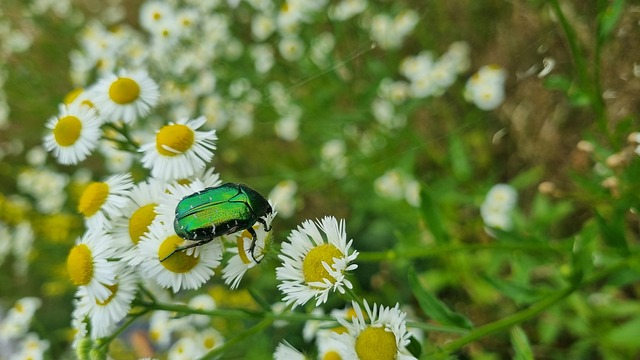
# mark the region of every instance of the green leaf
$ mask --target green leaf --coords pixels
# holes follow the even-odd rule
[[[572,81],[565,76],[561,75],[551,75],[546,77],[543,83],[545,87],[551,90],[559,90],[568,93],[572,85]]]
[[[450,310],[447,305],[440,300],[421,286],[418,279],[414,268],[410,268],[408,274],[409,284],[422,309],[426,315],[444,325],[447,325],[459,327],[467,329],[471,329],[473,326],[470,320],[463,315]]]
[[[539,183],[542,178],[544,174],[544,168],[541,166],[536,166],[523,172],[519,173],[516,177],[509,181],[510,185],[517,189],[524,189],[534,184]]]
[[[608,245],[613,247],[625,254],[629,253],[628,245],[624,233],[624,216],[621,214],[615,214],[607,219],[605,219],[597,210],[594,215],[596,220],[601,234],[603,238]]]
[[[455,133],[449,137],[449,158],[451,163],[452,171],[454,175],[457,179],[463,180],[467,180],[472,174],[472,169],[467,155],[464,148],[464,144],[460,138]]]
[[[614,0],[603,12],[599,14],[598,35],[598,41],[603,42],[610,36],[619,21],[624,9],[625,4],[625,0]]]
[[[430,231],[434,237],[436,242],[441,245],[449,243],[449,237],[444,228],[440,217],[429,188],[426,184],[423,184],[421,188],[421,203],[420,208],[421,208],[423,217]]]
[[[519,303],[530,303],[539,300],[543,293],[536,289],[520,284],[515,283],[492,277],[485,274],[481,274],[480,277],[501,293]]]
[[[407,350],[416,358],[420,358],[422,352],[422,348],[420,342],[413,336],[411,336],[409,345],[407,346]]]
[[[638,342],[638,334],[640,334],[640,317],[636,317],[620,325],[616,326],[604,336],[604,342],[612,346],[630,349],[640,349],[640,342]]]
[[[511,327],[510,336],[511,341],[515,354],[514,359],[519,360],[534,360],[533,352],[531,348],[530,343],[526,334],[521,327],[517,326]]]

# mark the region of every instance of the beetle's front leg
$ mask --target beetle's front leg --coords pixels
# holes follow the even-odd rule
[[[266,232],[267,232],[271,231],[272,227],[268,225],[265,219],[261,217],[260,219],[259,217],[257,221],[261,224],[262,224]]]
[[[254,261],[259,264],[261,262],[260,261],[256,259],[254,252],[256,244],[257,238],[257,236],[255,230],[251,227],[250,227],[246,229],[249,232],[252,237],[251,245],[250,246],[249,250]]]
[[[174,255],[176,253],[182,251],[199,246],[206,244],[213,240],[213,238],[210,239],[200,240],[187,245],[176,247],[171,253],[159,261],[162,262]]]

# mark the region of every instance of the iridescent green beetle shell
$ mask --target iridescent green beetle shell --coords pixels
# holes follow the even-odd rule
[[[187,240],[205,240],[251,228],[260,218],[273,212],[268,201],[258,192],[243,184],[226,183],[219,186],[208,188],[185,197],[179,202],[175,210],[174,229],[177,235]]]

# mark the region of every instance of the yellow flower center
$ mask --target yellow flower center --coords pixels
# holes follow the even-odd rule
[[[159,330],[151,330],[149,333],[149,335],[152,341],[158,341],[160,338],[161,334]]]
[[[244,230],[238,238],[237,237],[238,254],[240,258],[244,264],[248,264],[252,262],[251,261],[247,256],[244,244],[244,237],[253,238],[247,230]]]
[[[93,277],[93,258],[90,248],[85,244],[80,244],[73,247],[70,252],[67,259],[67,269],[73,284],[78,286],[90,284],[89,283]]]
[[[23,313],[25,310],[25,309],[21,303],[16,303],[14,307],[17,312],[19,313]]]
[[[80,88],[76,88],[71,91],[64,97],[63,102],[64,104],[68,105],[72,103],[84,90],[85,89],[78,87]]]
[[[195,138],[194,133],[188,126],[181,124],[170,124],[161,128],[156,137],[156,147],[159,154],[166,156],[176,156],[181,154],[188,150],[192,147]]]
[[[99,211],[102,206],[105,202],[109,194],[109,185],[104,182],[93,182],[86,188],[82,194],[78,207],[78,211],[86,217],[92,216]]]
[[[137,82],[132,79],[124,77],[121,77],[114,81],[111,85],[109,89],[109,96],[111,100],[118,104],[123,105],[131,103],[138,99],[140,92],[140,87]]]
[[[71,115],[67,115],[59,119],[54,129],[53,130],[53,134],[56,142],[61,146],[69,146],[74,144],[80,136],[82,128],[82,122],[75,116]]]
[[[338,352],[331,350],[327,352],[326,352],[323,357],[322,360],[342,360],[342,358],[339,354]]]
[[[343,257],[343,255],[338,248],[331,244],[322,244],[311,249],[303,261],[303,270],[304,278],[307,283],[314,282],[322,282],[324,278],[333,281],[334,279],[324,267],[321,263],[326,262],[330,267],[334,263],[333,258],[338,258]]]
[[[162,265],[168,270],[175,273],[185,273],[191,270],[198,264],[199,260],[198,256],[187,255],[185,251],[181,251],[174,254],[162,262]],[[158,253],[159,259],[163,259],[166,257],[182,244],[184,240],[175,234],[166,238],[159,247]]]
[[[206,349],[213,349],[216,344],[216,339],[212,336],[208,336],[203,339],[203,344]]]
[[[155,11],[152,15],[153,20],[159,21],[162,17],[162,13]]]
[[[100,301],[96,300],[96,304],[100,306],[105,306],[114,298],[117,293],[118,287],[118,283],[111,285],[104,285],[111,291],[111,295],[108,298],[103,301]]]
[[[153,221],[157,215],[155,211],[156,204],[148,204],[137,209],[132,215],[129,220],[129,234],[132,241],[136,245],[139,241],[141,236],[145,234],[148,230],[148,228]]]
[[[396,358],[397,352],[397,348],[395,336],[392,331],[387,331],[382,327],[375,327],[369,326],[360,333],[357,338],[355,344],[355,349],[359,359],[362,360],[392,360]]]

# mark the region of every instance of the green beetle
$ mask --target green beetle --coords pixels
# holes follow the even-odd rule
[[[194,241],[194,243],[177,248],[160,261],[165,260],[177,252],[205,244],[220,236],[234,233],[246,229],[252,236],[252,242],[249,250],[253,258],[257,262],[253,253],[257,236],[252,226],[258,222],[264,225],[266,231],[270,231],[264,217],[273,212],[271,205],[261,194],[244,184],[226,183],[215,187],[211,187],[187,196],[180,200],[175,210],[174,227],[176,234],[184,239]]]

